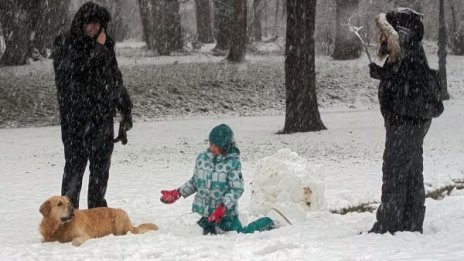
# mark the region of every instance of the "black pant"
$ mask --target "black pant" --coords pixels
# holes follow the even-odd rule
[[[423,179],[423,141],[428,130],[431,124],[431,120],[415,119],[397,115],[384,115],[385,120],[386,136],[385,148],[383,158],[383,179],[381,203],[377,211],[377,221],[371,231],[379,233],[402,231],[417,231],[422,232],[422,228],[425,215],[425,195]]]
[[[65,160],[66,160],[63,177],[61,194],[69,197],[74,207],[79,209],[79,200],[83,177],[88,160],[90,162],[89,169],[90,171],[88,193],[88,208],[107,207],[107,203],[105,197],[113,148],[113,138],[114,134],[113,119],[111,118],[100,121],[98,123],[83,120],[79,122],[77,121],[71,123],[67,122],[62,122],[62,138],[64,146]]]

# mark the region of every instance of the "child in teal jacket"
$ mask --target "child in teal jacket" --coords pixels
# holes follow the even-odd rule
[[[210,148],[200,154],[197,158],[193,175],[187,182],[177,189],[171,190],[162,190],[160,199],[163,203],[170,204],[175,202],[181,196],[185,198],[196,192],[192,207],[192,211],[201,215],[201,219],[197,222],[203,229],[203,234],[216,234],[222,231],[235,231],[241,233],[252,233],[258,231],[262,231],[269,230],[275,227],[274,221],[267,217],[261,218],[251,223],[247,226],[243,227],[238,217],[238,201],[244,190],[243,180],[241,170],[240,153],[239,149],[235,146],[234,138],[232,129],[227,124],[221,124],[212,129],[209,135]]]

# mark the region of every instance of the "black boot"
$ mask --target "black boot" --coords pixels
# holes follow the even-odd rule
[[[377,222],[375,222],[373,226],[368,232],[369,233],[373,233],[384,234],[386,232],[382,227],[381,223]]]

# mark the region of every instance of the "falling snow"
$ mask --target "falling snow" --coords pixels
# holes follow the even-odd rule
[[[196,36],[195,1],[181,1],[179,13],[185,42],[183,48],[172,50],[169,56],[159,56],[160,51],[149,50],[142,40],[143,23],[136,0],[119,1],[125,11],[111,9],[115,25],[124,17],[126,22],[112,31],[127,40],[117,42],[115,51],[124,82],[133,103],[134,126],[128,133],[128,145],[115,144],[106,197],[108,206],[125,209],[134,224],[153,222],[161,228],[157,231],[141,235],[111,236],[89,240],[77,248],[68,243],[43,243],[38,229],[41,218],[39,207],[44,200],[59,193],[65,164],[52,60],[42,57],[50,54],[50,49],[35,50],[22,66],[0,66],[0,260],[449,260],[464,260],[464,134],[464,57],[449,53],[447,57],[448,91],[451,97],[445,103],[445,113],[434,120],[424,142],[424,181],[426,194],[440,192],[436,199],[427,196],[424,233],[367,234],[376,219],[375,209],[379,206],[382,186],[382,157],[385,144],[385,130],[377,96],[378,81],[370,79],[368,64],[375,57],[378,47],[374,42],[374,16],[388,5],[405,3],[409,1],[360,0],[360,13],[352,14],[353,20],[342,21],[341,28],[362,40],[365,50],[357,59],[337,61],[329,56],[334,49],[336,8],[333,1],[318,1],[315,35],[317,100],[326,131],[278,135],[284,126],[285,102],[285,34],[286,8],[281,1],[256,1],[261,9],[262,40],[248,44],[245,63],[230,63],[223,59],[227,51],[214,49],[215,43],[200,44]],[[207,147],[207,133],[219,123],[228,123],[234,130],[238,148],[240,148],[245,191],[239,202],[239,216],[243,224],[268,214],[279,221],[280,227],[271,231],[246,235],[233,232],[214,236],[203,236],[196,222],[200,216],[190,212],[193,197],[178,200],[174,205],[160,203],[160,190],[174,188],[191,177],[196,155]],[[424,45],[430,67],[438,69],[437,44],[438,28],[438,0],[422,0],[426,33]],[[22,30],[31,29],[30,34],[5,35],[0,25],[0,57],[5,53],[7,38],[38,40],[40,28],[18,27]],[[451,11],[451,2],[457,11],[457,30],[463,31],[462,17],[463,3],[447,0],[446,11]],[[80,203],[82,208],[87,207],[88,166],[83,181]],[[345,209],[361,205],[375,210],[340,214]],[[74,12],[87,0],[70,0],[69,12]],[[0,6],[0,15],[6,16],[2,8],[16,1],[5,1]],[[17,13],[11,19],[25,19],[26,15]],[[115,120],[115,130],[118,130],[119,115]],[[458,39],[461,35],[451,35],[451,41]],[[56,20],[49,19],[41,23],[49,24]],[[8,22],[0,16],[0,23]],[[454,26],[449,18],[447,26]],[[49,5],[44,11],[52,12]]]

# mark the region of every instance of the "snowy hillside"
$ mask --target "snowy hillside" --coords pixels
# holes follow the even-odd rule
[[[247,56],[247,63],[238,65],[224,62],[222,57],[214,57],[208,52],[213,46],[207,46],[201,52],[188,54],[180,53],[167,57],[157,57],[147,51],[137,41],[117,45],[118,59],[125,83],[134,103],[134,117],[136,121],[167,119],[186,119],[194,117],[204,118],[219,117],[224,115],[237,116],[279,115],[285,111],[285,89],[284,60],[282,56]],[[20,67],[1,67],[0,72],[0,127],[23,127],[56,125],[59,121],[53,70],[51,60]],[[369,78],[367,57],[362,57],[356,60],[336,61],[327,56],[317,56],[316,63],[318,103],[323,111],[339,111],[374,110],[378,109],[377,94],[377,82]],[[448,55],[448,82],[451,95],[451,103],[464,95],[462,72],[463,68],[462,57]],[[428,42],[425,45],[431,67],[437,69],[436,43]]]

